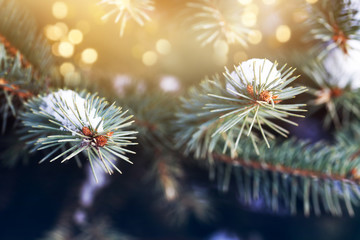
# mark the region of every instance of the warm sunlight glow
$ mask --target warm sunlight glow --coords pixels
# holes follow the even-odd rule
[[[171,51],[171,44],[168,40],[164,39],[159,39],[156,43],[156,49],[160,54],[165,55],[169,54]]]
[[[142,59],[143,63],[147,66],[151,66],[154,65],[157,61],[158,57],[156,53],[152,51],[148,51],[143,54]]]
[[[58,41],[63,36],[62,31],[62,29],[58,26],[47,25],[45,28],[45,34],[48,39],[54,41]]]
[[[277,0],[262,0],[265,5],[273,5],[277,3]]]
[[[257,30],[255,30],[251,31],[248,35],[248,39],[249,43],[253,44],[255,45],[260,43],[262,39],[262,34],[261,32]]]
[[[251,3],[253,1],[251,0],[238,0],[239,3],[243,5],[246,5]]]
[[[82,42],[83,39],[83,35],[81,31],[77,29],[74,29],[69,32],[68,37],[69,41],[74,44],[78,44]]]
[[[60,55],[65,58],[68,58],[72,56],[74,52],[74,46],[69,42],[67,42],[63,41],[65,42],[60,42],[59,47],[58,45],[58,50]]]
[[[67,3],[61,2],[55,2],[52,7],[52,13],[55,18],[59,19],[63,19],[67,16],[68,12],[68,8],[66,4]]]
[[[242,16],[241,20],[243,25],[247,27],[251,27],[255,26],[255,25],[257,21],[257,17],[255,13],[251,12],[245,12]]]
[[[60,69],[60,73],[64,76],[68,73],[70,73],[75,71],[75,68],[73,64],[69,62],[65,62],[61,64]]]
[[[81,57],[82,61],[87,64],[92,64],[96,62],[98,57],[98,54],[96,50],[92,48],[88,48],[86,49],[82,52]]]
[[[279,42],[283,43],[289,41],[291,37],[291,31],[289,27],[290,26],[285,25],[281,25],[277,27],[276,32],[276,38]]]

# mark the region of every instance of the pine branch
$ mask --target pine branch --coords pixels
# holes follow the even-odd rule
[[[314,42],[313,52],[321,59],[327,55],[331,51],[336,48],[341,49],[346,55],[351,47],[351,40],[360,40],[360,21],[358,11],[351,2],[353,1],[342,0],[338,1],[325,0],[315,4],[307,4],[306,8],[308,11],[309,20],[308,18],[307,23],[309,30],[305,40],[309,42]]]
[[[259,144],[260,156],[256,154],[250,141],[243,143],[239,157],[234,159],[218,152],[213,154],[213,158],[216,160],[219,174],[218,178],[221,189],[227,190],[230,182],[230,174],[234,173],[241,197],[245,203],[250,204],[260,198],[264,200],[266,206],[277,212],[282,204],[294,215],[297,210],[297,198],[302,199],[303,203],[304,214],[308,216],[312,210],[318,216],[323,211],[338,216],[342,215],[343,207],[339,200],[344,201],[346,209],[350,216],[354,215],[353,205],[358,205],[360,200],[359,177],[360,162],[359,153],[360,129],[357,125],[353,125],[348,129],[337,133],[336,140],[332,145],[321,142],[314,144],[310,144],[292,139],[280,143],[276,143],[273,151],[265,152],[266,144]]]
[[[360,113],[357,107],[360,105],[359,89],[352,89],[353,83],[357,83],[357,75],[352,75],[342,74],[334,75],[325,69],[322,63],[314,60],[308,60],[302,68],[303,72],[310,77],[310,79],[317,84],[317,88],[311,88],[309,93],[316,98],[309,103],[313,105],[312,112],[324,106],[326,107],[327,113],[324,119],[324,126],[328,128],[332,122],[337,128],[348,125],[350,121],[353,117],[360,118]]]
[[[152,0],[129,0],[125,1],[119,0],[102,0],[98,3],[103,5],[106,4],[111,10],[102,17],[103,21],[116,13],[115,22],[116,23],[120,22],[121,25],[120,30],[120,37],[124,36],[124,32],[127,22],[131,19],[137,22],[140,26],[144,25],[146,21],[150,21],[151,20],[148,12],[152,11],[155,9],[153,5],[154,4]]]
[[[11,116],[16,116],[22,109],[24,101],[45,88],[45,77],[35,73],[32,66],[17,49],[12,46],[3,36],[0,40],[0,112],[2,115],[2,121],[1,132],[4,133],[7,126],[7,119]]]
[[[14,1],[4,0],[0,0],[0,14],[3,19],[0,23],[0,112],[2,115],[2,123],[1,130],[3,134],[7,126],[7,121],[11,114],[14,118],[23,108],[23,101],[45,90],[47,86],[48,77],[51,77],[53,81],[59,79],[53,72],[54,61],[51,51],[50,46],[42,36],[42,34],[37,32],[36,24],[33,18],[29,16],[25,10]]]
[[[16,1],[8,0],[0,0],[0,14],[3,19],[0,23],[0,34],[6,38],[11,44],[22,53],[34,67],[35,69],[44,74],[51,72],[54,61],[50,46],[42,35],[37,30],[37,26],[35,21]]]
[[[34,145],[31,151],[47,149],[53,149],[40,162],[47,160],[54,161],[62,157],[64,163],[82,152],[86,153],[88,159],[92,167],[94,161],[98,161],[105,171],[112,175],[114,169],[121,173],[121,171],[115,166],[114,159],[119,158],[131,163],[125,153],[135,153],[125,147],[136,144],[130,141],[136,138],[132,136],[137,132],[129,130],[126,130],[134,121],[127,121],[133,116],[126,116],[126,112],[122,112],[121,108],[117,107],[113,104],[109,106],[105,99],[101,99],[94,94],[92,95],[82,92],[79,94],[70,90],[60,90],[47,95],[41,95],[32,99],[26,103],[26,110],[21,117],[25,127],[28,129],[28,134],[21,139],[26,140],[29,145]],[[94,171],[94,176],[97,181],[97,179]],[[56,154],[59,150],[61,153]]]
[[[73,240],[85,240],[83,239],[90,240],[133,240],[138,239],[131,236],[129,236],[121,232],[120,232],[113,227],[105,220],[98,220],[96,221],[91,223],[84,227],[79,235],[73,238]]]
[[[183,190],[182,192],[175,201],[169,201],[159,200],[156,204],[158,209],[164,212],[166,219],[166,224],[174,226],[180,226],[187,222],[189,218],[193,216],[197,219],[203,222],[207,222],[213,218],[214,214],[214,210],[211,203],[209,196],[207,194],[206,190],[199,187],[194,187],[193,189]]]
[[[245,47],[247,46],[247,36],[251,29],[242,25],[241,22],[242,10],[239,3],[235,0],[226,0],[222,1],[212,0],[199,0],[187,3],[187,7],[189,11],[189,16],[185,22],[191,24],[191,30],[197,34],[196,40],[201,42],[201,46],[205,46],[211,43],[215,45],[220,41],[224,41],[230,44],[239,44]]]
[[[26,150],[27,150],[27,148],[26,144],[20,141],[19,142],[19,138],[20,132],[19,133],[11,134],[7,134],[5,138],[1,139],[0,144],[2,146],[6,146],[5,149],[1,149],[0,152],[0,158],[1,166],[4,166],[8,168],[12,168],[17,166],[17,164],[22,163],[20,164],[26,165],[31,162],[30,161],[30,157]]]
[[[154,159],[152,159],[153,164],[152,169],[148,176],[154,179],[156,183],[157,189],[161,190],[162,194],[167,201],[176,201],[182,194],[181,181],[184,174],[181,166],[180,165],[181,160],[174,155],[170,153],[161,152],[156,154]]]
[[[173,135],[175,118],[174,114],[177,99],[165,93],[148,89],[146,93],[143,94],[135,92],[126,96],[123,100],[123,104],[130,110],[131,114],[135,116],[134,121],[134,126],[138,132],[138,137],[139,141],[142,146],[156,151],[164,149],[168,149],[170,151],[174,151]]]
[[[127,235],[114,229],[109,222],[103,219],[100,219],[85,225],[76,231],[75,227],[68,223],[70,222],[60,224],[54,229],[45,234],[46,235],[38,240],[133,240],[137,238]]]
[[[190,90],[188,99],[182,98],[183,108],[178,114],[178,147],[185,145],[186,149],[185,153],[194,152],[196,158],[203,158],[212,153],[217,145],[222,145],[224,154],[229,150],[232,157],[237,157],[237,149],[240,144],[241,137],[245,135],[251,139],[256,151],[260,135],[263,139],[268,147],[270,147],[268,138],[276,137],[267,129],[270,129],[279,134],[286,137],[288,133],[286,129],[274,122],[275,119],[291,124],[296,125],[293,121],[286,119],[288,116],[303,117],[296,112],[306,111],[300,108],[305,104],[283,104],[282,102],[306,91],[306,87],[286,87],[298,77],[291,77],[294,70],[290,69],[285,70],[285,65],[278,72],[277,67],[277,63],[274,64],[267,60],[253,59],[242,63],[231,74],[227,69],[224,74],[225,80],[218,76],[203,81],[198,89],[194,88]]]
[[[134,116],[134,127],[138,132],[138,141],[147,157],[150,171],[144,178],[149,181],[155,181],[156,188],[167,201],[176,201],[182,192],[181,183],[183,175],[183,171],[179,157],[178,149],[175,148],[174,127],[175,129],[175,118],[174,113],[178,102],[176,97],[164,93],[157,90],[149,89],[144,93],[140,93],[136,90],[138,85],[134,84],[132,87],[128,86],[127,93],[123,100],[123,104],[127,107]]]

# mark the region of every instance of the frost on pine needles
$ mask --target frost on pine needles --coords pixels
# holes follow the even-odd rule
[[[282,101],[280,100],[273,100],[278,98],[278,95],[273,95],[273,91],[268,91],[277,85],[282,83],[281,74],[276,68],[276,64],[274,64],[270,61],[266,59],[251,59],[240,64],[239,66],[235,67],[235,69],[229,76],[228,71],[226,73],[228,80],[226,84],[226,87],[230,94],[237,96],[238,94],[234,86],[236,85],[244,90],[245,89],[250,96],[253,97],[257,96],[258,100],[264,101],[268,103],[271,102],[272,104]]]
[[[40,105],[40,109],[52,116],[59,122],[63,125],[59,129],[66,131],[72,131],[72,135],[75,135],[77,129],[82,129],[83,126],[98,126],[97,132],[103,132],[102,119],[96,114],[96,110],[93,106],[88,112],[85,108],[86,100],[75,92],[71,90],[59,90],[58,92],[52,93],[42,98],[43,102],[44,103]],[[65,110],[64,114],[61,109]],[[56,106],[59,105],[59,107]]]
[[[297,117],[304,117],[295,112],[306,111],[300,108],[306,104],[287,104],[285,100],[291,99],[307,90],[306,88],[301,86],[294,87],[288,86],[299,76],[291,76],[295,70],[291,68],[285,69],[286,65],[279,69],[278,64],[265,59],[251,59],[242,63],[230,72],[227,68],[224,74],[225,79],[217,75],[210,79],[206,79],[201,83],[199,88],[194,88],[190,90],[188,99],[183,98],[183,109],[178,115],[178,122],[183,130],[179,131],[179,144],[185,144],[188,152],[194,151],[196,157],[205,157],[220,147],[225,154],[230,150],[231,157],[236,157],[238,153],[242,151],[240,141],[244,135],[250,138],[255,150],[259,154],[256,143],[262,138],[269,148],[268,138],[275,138],[274,132],[285,137],[290,132],[278,123],[283,122],[289,124],[298,125],[287,117]]]
[[[227,131],[241,123],[242,123],[241,129],[237,134],[237,139],[235,143],[236,149],[244,129],[247,129],[247,136],[251,136],[255,141],[255,136],[251,135],[253,127],[260,132],[268,147],[270,147],[267,138],[274,138],[274,135],[267,130],[263,128],[264,125],[281,135],[285,137],[289,134],[287,130],[272,121],[272,119],[277,119],[295,125],[296,123],[286,118],[290,116],[299,117],[303,116],[292,112],[306,111],[299,108],[306,104],[283,104],[282,101],[293,98],[297,95],[306,91],[306,87],[289,87],[287,86],[299,77],[292,75],[295,69],[289,68],[285,70],[286,65],[278,70],[278,64],[265,59],[250,59],[235,67],[235,70],[230,73],[227,68],[224,74],[227,92],[233,96],[229,97],[226,93],[222,96],[213,94],[208,95],[216,99],[225,100],[232,111],[227,111],[219,117],[225,119],[223,125],[215,133],[221,133]],[[207,104],[207,108],[214,112],[224,112],[224,108],[223,110],[212,104]],[[229,117],[229,121],[225,120]]]
[[[360,40],[347,40],[347,50],[345,54],[342,49],[336,48],[329,52],[324,59],[323,63],[326,70],[330,75],[332,77],[325,79],[329,85],[343,89],[349,87],[354,90],[359,89],[360,87],[360,83],[359,79],[360,71],[359,65],[360,59]]]
[[[333,123],[336,128],[340,129],[340,127],[348,124],[350,119],[349,116],[354,116],[359,119],[360,117],[360,113],[357,107],[360,103],[359,93],[360,85],[360,70],[359,66],[360,56],[360,41],[356,40],[348,40],[349,45],[346,54],[339,48],[332,49],[324,58],[322,62],[315,60],[309,60],[304,63],[302,67],[302,71],[309,76],[309,77],[317,86],[309,91],[315,98],[308,103],[314,105],[314,110],[317,109],[326,108],[327,112],[324,119],[324,127],[329,128]]]
[[[26,104],[27,111],[22,115],[23,123],[28,129],[29,134],[23,137],[29,140],[28,143],[34,146],[32,151],[37,150],[52,149],[40,162],[50,159],[51,163],[59,158],[63,158],[62,162],[75,158],[78,159],[78,154],[82,152],[86,155],[92,168],[93,166],[93,161],[99,161],[107,173],[112,174],[114,169],[121,173],[114,163],[114,159],[120,158],[131,163],[125,153],[135,153],[125,148],[126,146],[136,144],[131,142],[136,132],[127,129],[134,121],[127,121],[133,116],[126,116],[126,112],[122,112],[121,108],[115,106],[115,104],[110,105],[103,99],[101,99],[94,94],[77,93],[71,90],[60,90],[51,94],[35,97]]]

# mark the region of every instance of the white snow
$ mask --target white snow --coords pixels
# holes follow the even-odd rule
[[[253,81],[255,80],[255,86],[266,83],[265,82],[268,77],[267,85],[268,84],[275,81],[280,79],[281,74],[276,68],[276,66],[273,67],[273,63],[266,59],[259,59],[255,58],[248,60],[241,63],[241,67],[237,65],[236,70],[238,68],[239,76],[235,70],[231,74],[232,78],[241,86],[245,89],[248,81],[250,85],[253,85]],[[229,93],[233,94],[231,90],[237,92],[231,83],[227,82],[225,87],[228,89]],[[268,86],[270,87],[273,85],[271,84]]]
[[[102,119],[101,117],[96,115],[96,110],[94,107],[90,109],[85,107],[86,99],[82,98],[79,94],[71,90],[59,90],[48,95],[42,98],[43,103],[40,107],[43,111],[52,116],[60,123],[65,127],[60,127],[61,130],[66,131],[71,130],[77,132],[82,129],[83,126],[89,127],[91,125],[94,129]],[[103,132],[103,124],[102,121],[97,129],[97,133]],[[64,113],[60,108],[60,105],[64,109]],[[87,119],[86,114],[88,117]]]
[[[338,47],[334,49],[325,57],[324,62],[324,66],[327,71],[331,76],[328,80],[329,84],[333,86],[338,86],[339,88],[343,88],[349,84],[352,89],[356,89],[360,88],[360,40],[347,40],[348,48],[348,54],[346,54]]]

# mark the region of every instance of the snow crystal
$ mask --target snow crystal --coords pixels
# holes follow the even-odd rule
[[[338,48],[333,49],[326,57],[323,62],[325,68],[332,78],[328,79],[329,84],[333,85],[343,88],[349,84],[352,89],[356,89],[360,88],[360,69],[359,65],[360,61],[360,41],[356,40],[347,40],[348,48],[348,54],[345,54],[342,49]]]
[[[91,125],[94,129],[102,119],[101,117],[96,115],[96,109],[94,108],[89,109],[85,107],[86,99],[82,98],[79,94],[71,90],[59,90],[48,95],[42,98],[43,103],[40,107],[43,111],[52,116],[60,123],[64,126],[59,128],[64,131],[69,131],[68,129],[76,132],[84,126],[88,127]],[[97,129],[97,132],[103,132],[103,124],[102,121]],[[60,108],[60,105],[64,109],[64,113]],[[86,114],[88,117],[87,119]]]
[[[277,70],[275,66],[274,67],[272,62],[266,59],[258,59],[254,58],[241,63],[241,67],[239,66],[236,67],[239,73],[239,76],[236,71],[231,72],[231,76],[240,86],[247,87],[247,81],[252,85],[254,80],[256,85],[260,85],[260,79],[263,85],[268,77],[267,85],[268,84],[277,80],[281,78],[281,73]],[[228,89],[229,93],[233,94],[231,90],[236,92],[234,86],[227,81],[226,88]],[[273,85],[271,84],[268,86],[270,87]]]

